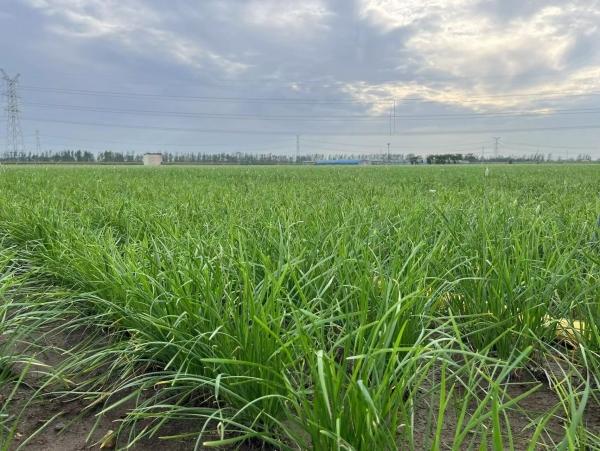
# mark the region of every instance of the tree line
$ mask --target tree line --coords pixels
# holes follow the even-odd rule
[[[567,160],[559,158],[554,160],[551,154],[546,155],[539,153],[520,156],[502,156],[482,158],[471,153],[429,154],[425,156],[412,153],[376,154],[368,153],[360,154],[354,153],[350,154],[342,152],[325,154],[321,153],[304,153],[300,155],[265,153],[224,152],[218,153],[194,152],[181,153],[163,152],[163,164],[247,164],[251,165],[272,164],[307,164],[321,160],[334,160],[338,159],[367,160],[375,164],[409,164],[413,165],[424,164],[460,164],[484,162],[515,163],[523,162],[538,163],[554,161],[565,161],[588,162],[593,161],[590,154],[580,154]],[[143,158],[143,153],[114,151],[108,150],[98,153],[80,149],[74,150],[11,153],[7,152],[0,154],[0,163],[55,163],[112,164],[116,163],[127,164],[142,164]]]

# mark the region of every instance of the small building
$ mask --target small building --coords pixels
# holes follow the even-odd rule
[[[143,156],[143,164],[146,166],[160,166],[162,163],[162,154],[160,153],[145,153]]]

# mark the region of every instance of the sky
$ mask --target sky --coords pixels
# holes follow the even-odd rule
[[[564,158],[582,153],[600,159],[600,0],[173,0],[0,0],[0,66],[10,75],[20,74],[21,121],[26,150],[35,150],[37,129],[42,150],[81,149],[130,151],[295,153],[298,139],[301,153],[327,152],[366,153],[386,152],[388,142],[393,153],[468,153],[494,155],[494,137],[500,137],[498,152],[504,155],[525,155],[538,152]],[[3,147],[6,134],[4,111],[0,137]]]

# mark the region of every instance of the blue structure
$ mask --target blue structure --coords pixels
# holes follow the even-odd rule
[[[314,163],[317,165],[361,165],[368,164],[368,160],[348,159],[336,159],[332,160],[318,160]]]

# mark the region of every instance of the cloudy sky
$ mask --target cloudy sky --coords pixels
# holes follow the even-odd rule
[[[93,150],[168,151],[213,151],[296,152],[296,135],[300,135],[301,152],[380,152],[390,143],[393,151],[403,153],[484,152],[493,153],[493,136],[501,136],[500,153],[519,155],[538,151],[564,157],[586,152],[600,159],[600,1],[585,0],[169,0],[1,0],[0,5],[0,64],[10,75],[19,73],[23,131],[27,148],[35,148],[35,130],[39,130],[43,149],[82,148]]]

